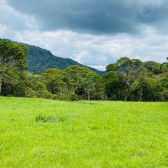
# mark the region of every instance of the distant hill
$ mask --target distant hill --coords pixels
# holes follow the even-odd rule
[[[105,71],[100,71],[96,69],[83,65],[69,58],[63,58],[56,56],[55,56],[49,51],[33,45],[29,45],[24,43],[29,49],[29,54],[28,58],[27,63],[29,67],[28,71],[35,72],[45,72],[45,70],[49,68],[52,69],[57,68],[63,70],[67,68],[69,66],[73,65],[77,65],[81,67],[87,67],[101,76],[103,76],[104,73],[105,75]]]

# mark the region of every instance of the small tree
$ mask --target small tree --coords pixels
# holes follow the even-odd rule
[[[17,68],[17,69],[24,70],[27,68],[26,63],[26,59],[29,53],[29,51],[27,47],[25,45],[21,44],[12,43],[11,41],[4,39],[0,39],[0,95],[1,93],[2,84],[4,73],[5,68],[9,66],[13,66]]]

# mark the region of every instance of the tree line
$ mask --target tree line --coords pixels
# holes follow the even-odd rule
[[[59,100],[102,100],[125,101],[168,101],[168,63],[166,62],[162,64],[157,63],[153,61],[149,61],[144,63],[137,59],[130,59],[126,57],[119,58],[116,63],[107,65],[106,68],[106,73],[101,77],[96,73],[92,71],[86,67],[79,67],[78,65],[70,66],[64,70],[56,69],[48,69],[43,73],[35,73],[26,71],[27,67],[26,62],[29,52],[27,47],[22,44],[16,43],[12,43],[10,40],[0,39],[0,94],[4,96],[32,97],[36,98],[45,98]]]

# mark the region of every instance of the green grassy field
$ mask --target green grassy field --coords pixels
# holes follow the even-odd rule
[[[121,167],[136,168],[161,168],[168,167],[168,103],[152,103],[130,102],[93,101],[89,101],[67,102],[41,99],[17,98],[10,98],[0,97],[0,168],[6,167],[7,168],[13,167],[20,168],[24,167],[45,168],[79,167],[94,168],[117,168]],[[46,121],[38,120],[40,116],[44,117]]]

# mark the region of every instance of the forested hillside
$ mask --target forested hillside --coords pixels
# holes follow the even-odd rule
[[[52,69],[57,68],[63,70],[72,65],[77,65],[81,67],[87,67],[87,66],[81,64],[69,58],[63,58],[56,56],[53,55],[50,51],[43,49],[42,48],[31,45],[25,44],[29,49],[29,55],[27,60],[27,64],[29,67],[28,71],[35,72],[45,72],[45,70],[49,68]],[[88,67],[91,70],[95,72],[101,76],[105,73],[105,72],[94,69],[95,68]]]

